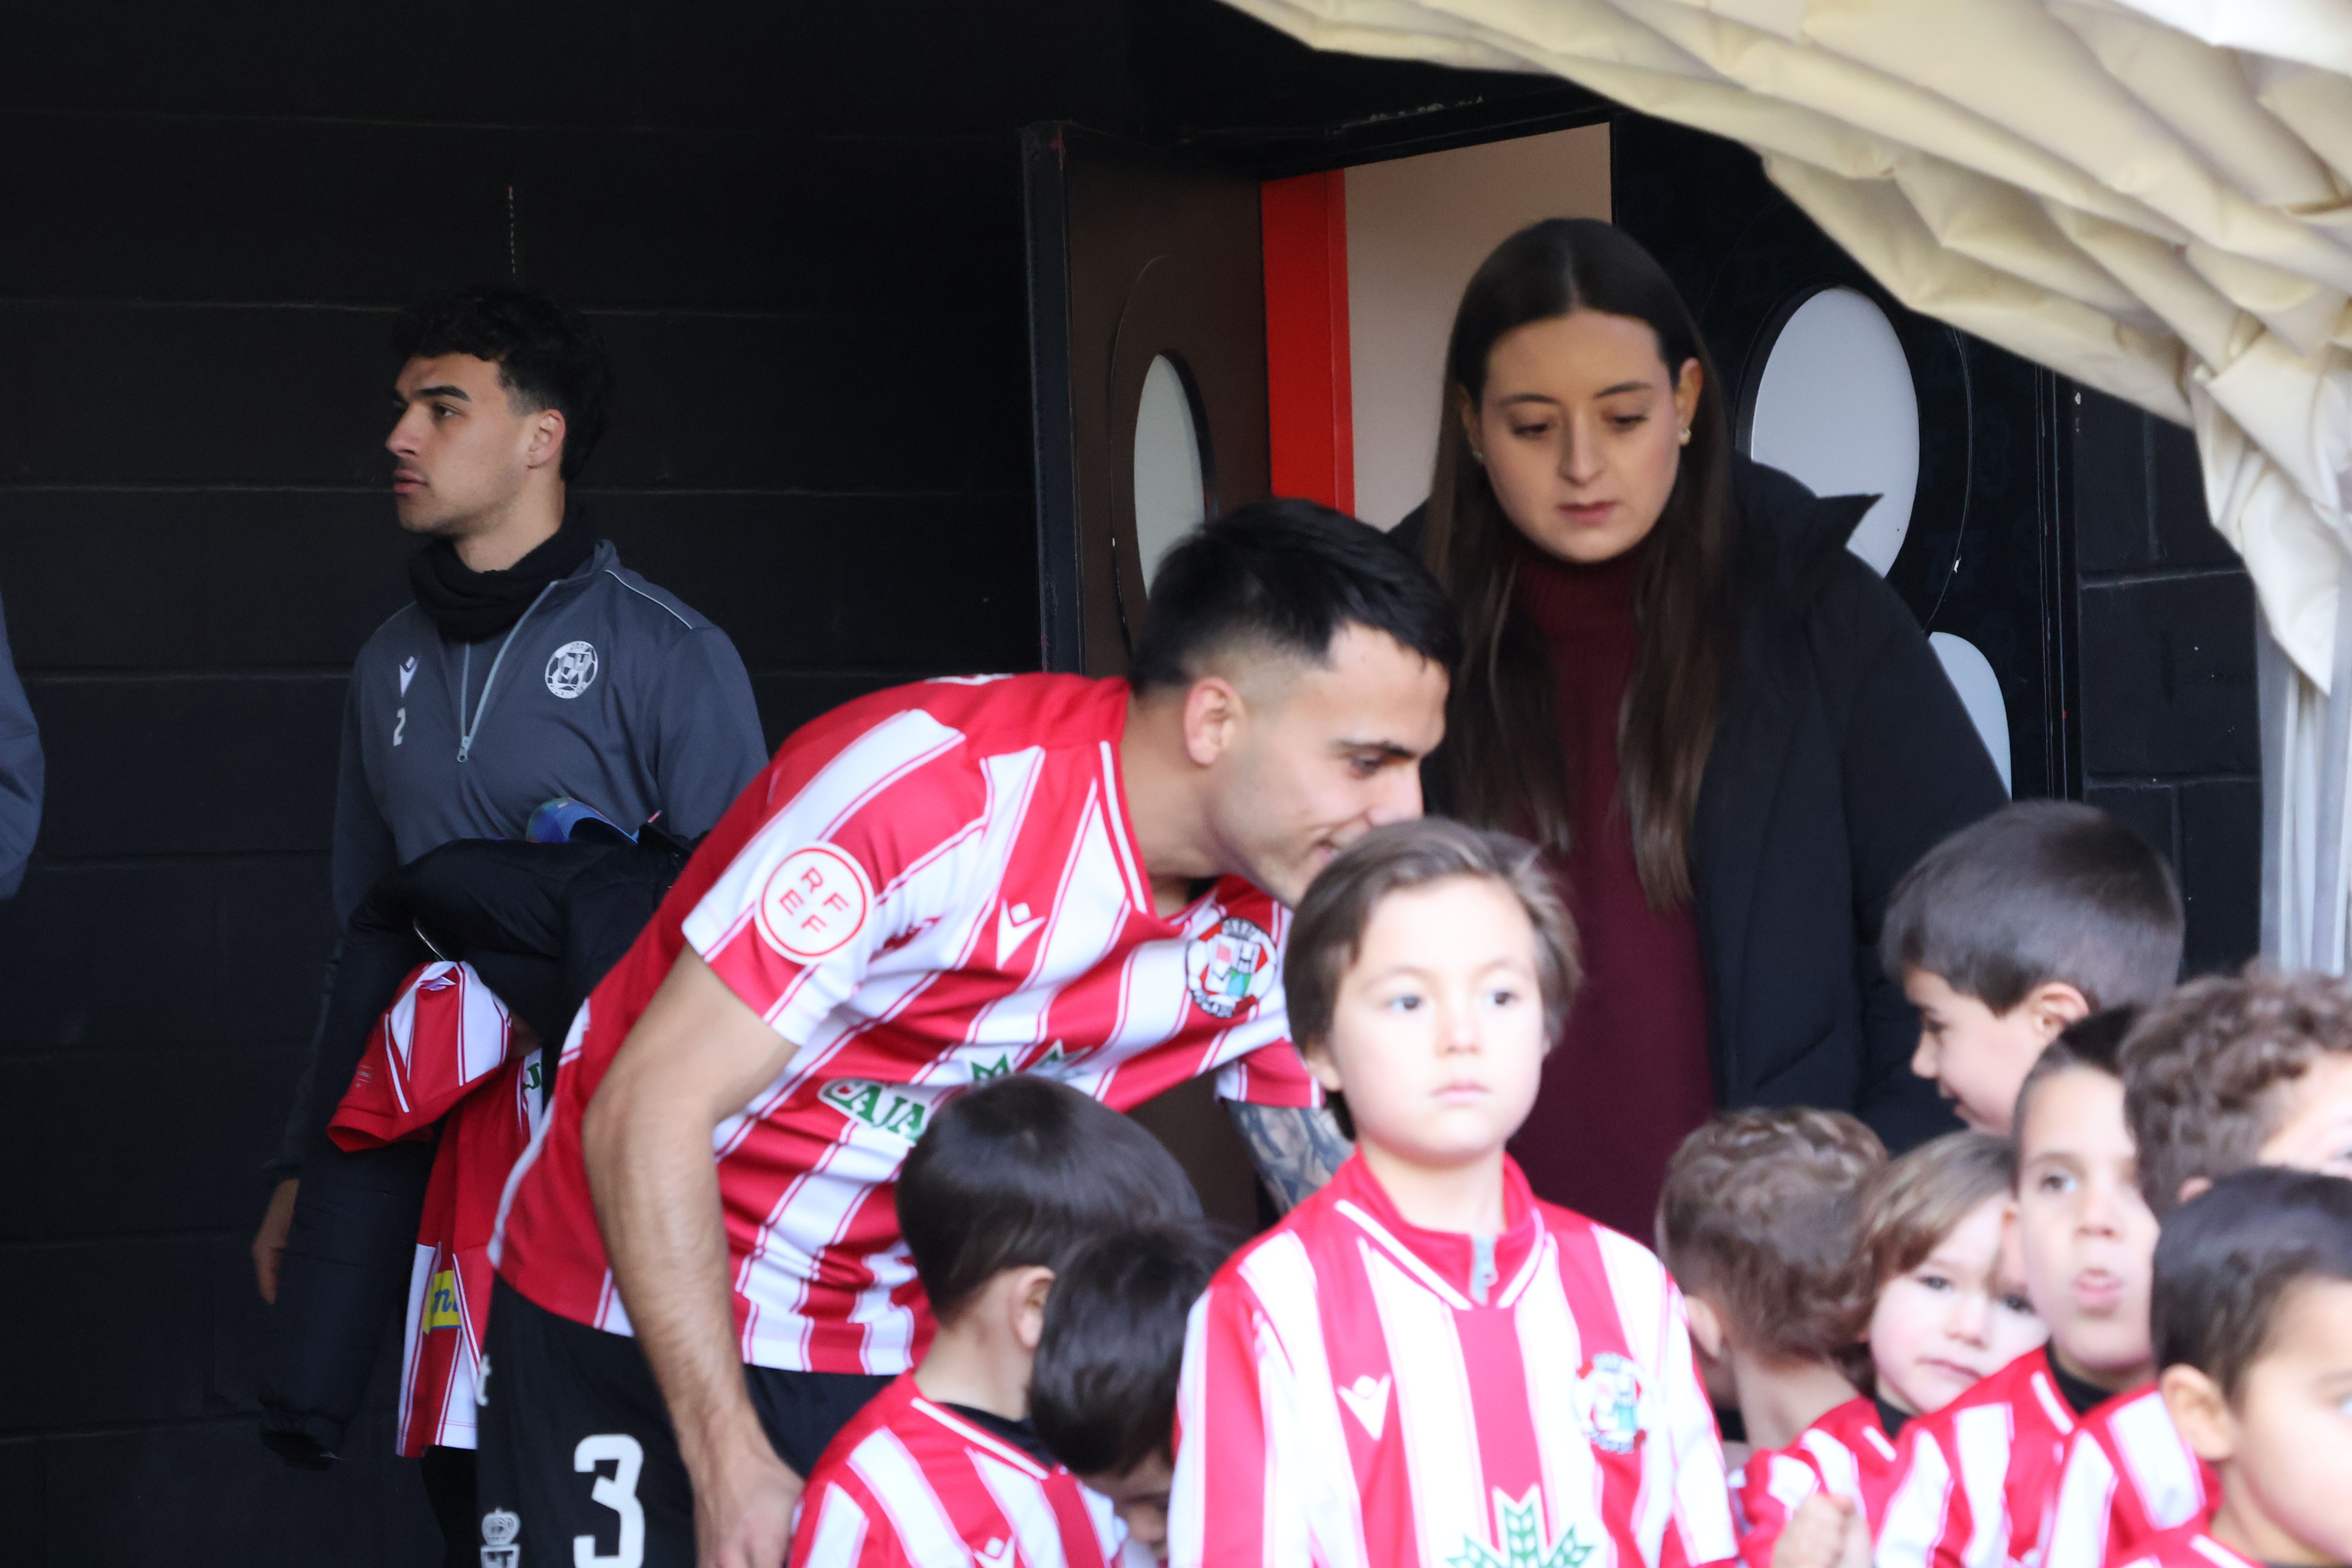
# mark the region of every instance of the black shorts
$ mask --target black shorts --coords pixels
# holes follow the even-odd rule
[[[636,1340],[573,1322],[530,1302],[501,1279],[495,1286],[480,1393],[478,1501],[483,1568],[566,1568],[592,1560],[602,1568],[695,1568],[692,1494],[663,1398]],[[769,1437],[784,1461],[804,1478],[833,1437],[891,1379],[880,1376],[803,1373],[746,1367],[750,1394]],[[591,1540],[591,1551],[575,1555],[575,1540]]]

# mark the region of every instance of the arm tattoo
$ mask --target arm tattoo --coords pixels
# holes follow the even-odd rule
[[[1328,1108],[1276,1108],[1229,1101],[1225,1107],[1248,1147],[1256,1168],[1284,1212],[1289,1211],[1321,1187],[1352,1152],[1352,1146],[1343,1136]]]

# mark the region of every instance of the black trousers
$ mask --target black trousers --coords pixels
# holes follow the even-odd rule
[[[601,1568],[695,1568],[692,1493],[665,1404],[636,1340],[573,1322],[537,1306],[500,1279],[494,1289],[483,1375],[478,1487],[482,1568],[568,1568],[592,1558]],[[803,1373],[747,1366],[749,1391],[769,1437],[786,1464],[805,1477],[836,1433],[891,1379],[881,1376]],[[590,1551],[575,1558],[575,1542],[583,1537]]]
[[[471,1449],[430,1446],[419,1459],[424,1487],[445,1544],[444,1568],[475,1568],[478,1513],[475,1505],[478,1455]]]

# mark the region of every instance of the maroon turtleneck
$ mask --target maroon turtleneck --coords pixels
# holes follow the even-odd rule
[[[1548,650],[1569,792],[1570,847],[1546,860],[1576,922],[1585,976],[1562,1036],[1546,1062],[1535,1108],[1510,1147],[1537,1194],[1643,1239],[1651,1237],[1665,1164],[1680,1141],[1715,1110],[1697,922],[1689,903],[1662,914],[1650,908],[1637,874],[1629,820],[1619,795],[1618,723],[1637,647],[1633,591],[1642,549],[1591,566],[1567,564],[1530,548],[1522,549],[1516,605],[1539,631]]]

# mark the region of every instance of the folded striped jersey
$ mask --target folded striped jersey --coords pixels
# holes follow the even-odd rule
[[[373,1029],[350,1088],[330,1124],[330,1136],[346,1151],[429,1135],[442,1127],[420,1220],[405,1321],[396,1450],[413,1458],[430,1447],[474,1448],[477,1390],[493,1277],[488,1251],[504,1184],[543,1116],[541,1052],[509,1059],[513,1027],[507,1009],[467,964],[436,962],[414,970]]]

